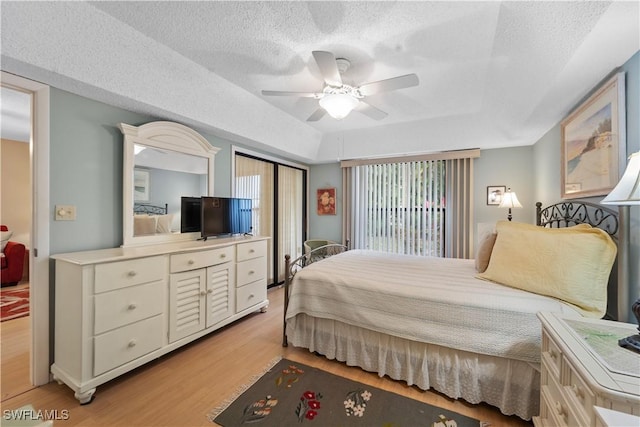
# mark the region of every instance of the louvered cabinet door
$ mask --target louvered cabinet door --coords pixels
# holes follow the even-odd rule
[[[235,266],[232,262],[223,264],[207,268],[207,287],[206,308],[207,312],[206,327],[210,327],[234,314],[235,294]]]
[[[206,322],[207,269],[200,269],[177,273],[170,274],[169,320],[169,341],[172,342],[188,336],[205,328]]]

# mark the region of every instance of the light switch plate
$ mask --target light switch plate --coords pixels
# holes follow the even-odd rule
[[[55,220],[60,221],[71,221],[76,220],[76,206],[72,205],[55,205]]]

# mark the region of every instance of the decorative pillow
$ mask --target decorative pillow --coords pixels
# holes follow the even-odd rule
[[[496,228],[497,236],[486,272],[475,275],[476,277],[531,292],[557,298],[573,305],[585,316],[599,318],[606,312],[607,284],[617,249],[615,244],[607,233],[600,229],[582,225],[573,227],[551,229],[522,223],[499,221]]]
[[[155,234],[156,230],[156,226],[157,220],[155,216],[141,215],[135,215],[134,218],[134,236],[151,235]]]
[[[480,240],[476,254],[475,261],[475,267],[477,272],[482,273],[487,269],[490,259],[493,248],[497,235],[498,234],[494,232],[485,234]]]
[[[1,251],[4,252],[6,246],[9,240],[13,234],[13,231],[1,231],[0,237],[1,243]]]
[[[166,215],[161,215],[157,216],[156,234],[157,233],[172,233],[171,226],[173,219],[173,214],[168,214]]]

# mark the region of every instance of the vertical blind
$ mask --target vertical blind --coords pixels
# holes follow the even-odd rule
[[[423,156],[416,158],[403,158],[382,160],[348,161],[342,163],[344,200],[343,209],[343,235],[349,238],[352,247],[415,255],[472,258],[472,175],[473,157],[479,157],[479,150],[467,150],[462,152]]]

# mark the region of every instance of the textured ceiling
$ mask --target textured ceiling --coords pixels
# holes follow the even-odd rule
[[[215,134],[307,162],[322,162],[345,158],[391,155],[476,147],[489,148],[532,144],[563,118],[583,96],[640,48],[639,2],[235,2],[56,2],[38,3],[2,1],[2,68],[76,93],[137,111],[175,120]],[[379,122],[356,112],[339,121],[326,116],[316,123],[305,121],[319,106],[313,98],[263,97],[260,90],[320,91],[324,83],[310,52],[323,49],[352,62],[342,81],[355,85],[411,73],[418,74],[420,86],[369,96],[367,102],[389,114]]]

